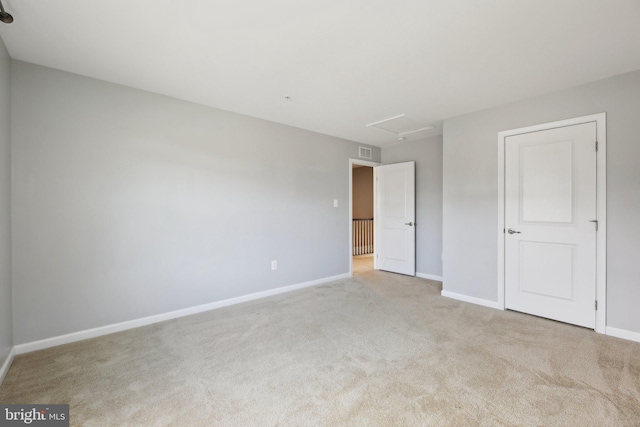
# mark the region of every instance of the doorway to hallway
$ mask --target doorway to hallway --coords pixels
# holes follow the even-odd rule
[[[375,208],[374,197],[375,187],[373,169],[378,163],[354,159],[350,159],[349,164],[349,258],[351,274],[357,274],[365,269],[375,269],[374,227]]]

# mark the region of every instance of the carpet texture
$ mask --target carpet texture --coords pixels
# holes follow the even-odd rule
[[[382,272],[372,271],[341,281],[16,357],[0,391],[0,403],[69,403],[72,425],[95,426],[459,426],[640,426],[640,344],[601,335],[589,330],[513,312],[504,312],[440,297],[440,283]]]

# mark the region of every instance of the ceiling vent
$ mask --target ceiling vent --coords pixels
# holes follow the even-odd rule
[[[434,129],[434,127],[417,122],[409,118],[404,114],[396,116],[372,123],[366,125],[366,127],[374,127],[395,135],[400,140],[404,140],[406,136],[415,134],[417,133]]]
[[[359,156],[360,158],[371,159],[372,157],[372,152],[371,148],[365,147],[359,147]]]

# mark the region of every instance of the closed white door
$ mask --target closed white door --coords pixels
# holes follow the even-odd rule
[[[415,162],[407,162],[375,167],[376,183],[376,238],[377,269],[414,276],[415,274]]]
[[[578,125],[557,128],[507,137],[505,142],[505,308],[590,328],[595,328],[596,274],[596,202],[596,123],[585,123]]]

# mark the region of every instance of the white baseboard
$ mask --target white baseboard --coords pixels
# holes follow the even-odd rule
[[[443,281],[443,277],[441,276],[433,275],[425,273],[416,272],[416,277],[432,280],[441,282]]]
[[[338,275],[301,283],[260,292],[187,308],[119,323],[76,332],[45,339],[22,344],[15,345],[15,354],[22,354],[96,337],[135,328],[216,309],[271,296],[342,279],[350,277],[350,274],[347,273]]]
[[[496,309],[502,310],[502,307],[499,306],[497,302],[478,298],[456,293],[443,290],[441,293],[442,296],[462,301],[484,306]]]
[[[605,334],[619,338],[637,342],[640,342],[640,333],[611,327],[607,326],[605,329]]]
[[[0,369],[0,386],[1,386],[3,382],[5,377],[8,372],[16,353],[15,352],[15,348],[12,348],[9,353],[1,368]]]

